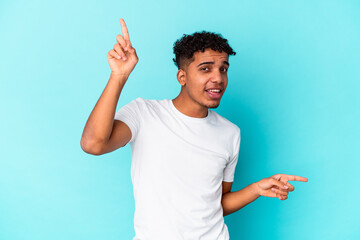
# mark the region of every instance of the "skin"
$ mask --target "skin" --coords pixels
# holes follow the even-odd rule
[[[173,101],[174,106],[181,112],[189,116],[197,118],[202,118],[207,116],[208,108],[216,108],[219,106],[221,98],[215,99],[210,98],[205,90],[211,88],[221,88],[222,90],[220,94],[223,95],[226,89],[228,82],[227,72],[229,67],[228,60],[228,54],[225,52],[219,52],[208,48],[203,52],[199,51],[194,53],[193,58],[194,59],[191,63],[184,66],[177,71],[177,79],[181,86],[181,90],[178,96]]]
[[[124,123],[118,120],[114,121],[114,117],[116,106],[123,88],[130,74],[133,70],[138,61],[138,57],[134,48],[131,43],[128,31],[124,20],[121,17],[120,22],[123,35],[117,35],[114,47],[108,52],[107,57],[111,71],[111,76],[103,92],[90,115],[88,120],[85,126],[81,140],[81,146],[84,151],[90,154],[99,155],[107,153],[115,150],[126,145],[131,138],[131,132],[129,127]],[[200,51],[194,53],[193,57],[193,61],[189,61],[177,71],[177,79],[181,86],[181,90],[178,96],[172,100],[176,108],[183,113],[191,117],[199,118],[203,118],[207,116],[208,108],[217,108],[226,89],[228,82],[227,69],[228,71],[228,53],[215,51],[211,49],[205,49],[204,53]],[[277,174],[272,176],[251,184],[239,191],[231,192],[232,182],[222,182],[222,198],[221,202],[223,209],[224,216],[234,212],[240,209],[261,196],[276,198],[280,200],[286,200],[288,197],[288,193],[294,191],[294,186],[287,181],[296,181],[307,182],[309,179],[300,176],[283,174]],[[221,97],[218,99],[213,99],[204,91],[210,88],[222,88]],[[210,62],[212,63],[202,64],[205,62]]]

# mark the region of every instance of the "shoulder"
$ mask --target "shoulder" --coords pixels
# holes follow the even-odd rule
[[[167,107],[168,105],[168,100],[166,99],[161,100],[153,99],[146,99],[141,97],[137,97],[137,98],[133,100],[128,104],[135,107],[136,106],[140,111],[145,110],[143,111],[150,110],[150,111],[153,110],[157,111],[159,110],[163,108],[161,107]]]
[[[160,100],[154,99],[145,99],[141,97],[139,97],[133,100],[133,102],[136,102],[138,104],[146,105],[151,107],[152,106],[164,105],[166,103],[167,99]]]
[[[238,153],[240,144],[241,138],[240,128],[234,123],[219,114],[214,111],[212,111],[214,118],[214,122],[217,127],[221,132],[221,136],[218,137],[226,140],[223,141],[227,141],[232,143],[228,145],[231,158],[232,160],[237,153]]]
[[[142,106],[149,105],[153,104],[154,100],[155,102],[156,100],[145,99],[141,97],[138,97],[136,98],[129,103],[131,104],[135,104],[139,106]]]
[[[235,124],[229,120],[222,116],[216,112],[212,110],[210,110],[212,113],[214,117],[215,122],[219,124],[220,126],[229,130],[236,135],[235,136],[235,137],[240,136],[240,128]]]

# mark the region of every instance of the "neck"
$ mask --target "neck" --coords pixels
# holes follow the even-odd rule
[[[208,108],[202,106],[188,97],[186,97],[180,93],[176,98],[172,100],[173,103],[176,108],[182,113],[190,117],[199,118],[203,118],[207,117],[208,113]]]

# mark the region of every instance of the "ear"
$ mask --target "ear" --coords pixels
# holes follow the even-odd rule
[[[183,69],[179,69],[177,73],[177,78],[178,82],[182,85],[180,86],[185,86],[186,82],[186,73]]]

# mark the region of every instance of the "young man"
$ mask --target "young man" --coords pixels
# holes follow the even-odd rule
[[[224,38],[217,34],[206,32],[198,32],[191,35],[185,35],[174,44],[175,63],[178,67],[177,79],[181,86],[180,94],[175,99],[147,100],[139,97],[116,111],[116,106],[123,87],[138,61],[137,54],[131,43],[124,20],[120,19],[123,35],[117,35],[117,42],[107,56],[112,73],[104,91],[94,108],[85,126],[81,141],[81,147],[87,153],[99,155],[113,151],[130,143],[132,151],[131,172],[135,201],[134,227],[136,235],[132,240],[221,239],[229,239],[229,233],[223,217],[240,209],[261,196],[276,197],[282,200],[287,199],[288,192],[295,189],[288,181],[307,181],[306,178],[292,175],[278,174],[261,180],[235,192],[230,192],[238,158],[240,142],[240,128],[210,109],[218,107],[222,96],[226,89],[228,81],[229,55],[235,54]]]

